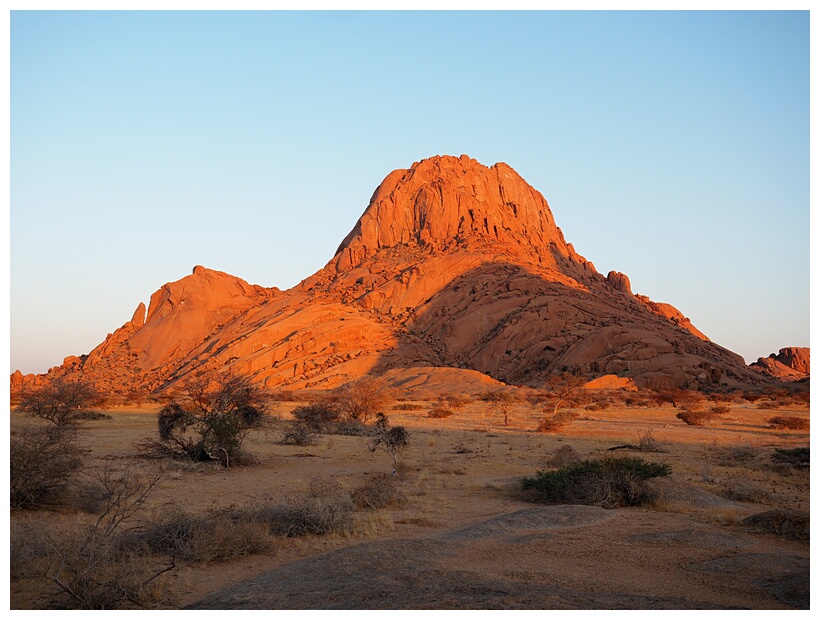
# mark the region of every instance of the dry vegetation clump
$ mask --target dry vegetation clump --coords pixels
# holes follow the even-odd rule
[[[454,415],[455,411],[451,408],[441,403],[437,403],[428,413],[428,417],[435,418],[445,418]]]
[[[366,376],[346,384],[334,391],[334,400],[341,418],[366,423],[370,417],[375,416],[378,411],[387,407],[394,399],[393,391],[387,387],[386,383],[382,378]]]
[[[796,404],[808,406],[810,405],[810,392],[805,391],[803,392],[795,392],[792,396]]]
[[[654,437],[652,427],[643,431],[637,431],[638,443],[636,444],[625,444],[607,448],[611,451],[623,449],[633,450],[645,452],[666,452],[660,446]]]
[[[764,393],[757,391],[747,391],[742,394],[742,398],[748,402],[753,403],[758,401],[764,398]]]
[[[713,411],[684,409],[677,414],[676,417],[684,422],[688,425],[699,426],[705,426],[715,421],[720,418],[722,414]]]
[[[79,445],[75,429],[64,426],[24,428],[11,435],[10,442],[10,461],[9,482],[10,502],[11,508],[24,509],[31,509],[52,507],[66,500],[72,482],[82,466],[86,450]]]
[[[193,515],[177,509],[173,509],[160,513],[148,526],[130,537],[129,545],[136,549],[143,546],[155,554],[166,554],[183,560],[209,562],[215,562],[269,551],[274,546],[267,527],[263,522],[253,520],[244,514],[238,513],[234,506],[226,509],[212,510],[204,515]]]
[[[569,464],[554,471],[539,471],[534,478],[522,478],[522,488],[525,500],[539,503],[556,504],[574,504],[595,505],[607,508],[622,506],[632,506],[652,503],[656,496],[645,483],[648,479],[671,474],[671,468],[668,464],[644,461],[644,459],[627,457],[615,459],[610,458],[580,461]]]
[[[584,408],[589,411],[603,411],[609,409],[611,405],[610,400],[601,399],[586,405]]]
[[[404,411],[416,411],[421,410],[425,408],[425,406],[419,403],[402,402],[400,403],[394,404],[392,408],[395,410]]]
[[[744,446],[734,446],[721,449],[717,452],[717,463],[722,466],[729,467],[744,467],[754,469],[759,465],[759,451],[751,446],[746,445]]]
[[[159,591],[156,586],[157,579],[175,568],[173,556],[167,562],[159,563],[145,557],[144,548],[136,549],[128,543],[133,534],[137,513],[161,477],[159,473],[152,474],[132,466],[109,466],[99,475],[100,513],[93,524],[61,534],[49,531],[47,558],[42,576],[54,587],[49,604],[53,607],[84,609],[117,609],[149,606],[156,603]]]
[[[334,402],[330,400],[321,400],[316,402],[298,406],[292,410],[292,414],[299,422],[303,423],[312,430],[316,432],[322,432],[339,419],[340,413]]]
[[[730,407],[723,405],[715,405],[709,408],[709,412],[717,414],[726,414],[730,412]]]
[[[258,502],[240,512],[243,519],[264,523],[272,534],[287,537],[296,537],[310,534],[319,535],[348,530],[352,523],[353,502],[348,494],[343,491],[337,482],[324,479],[313,479],[306,497],[291,497],[286,502],[276,503],[270,500]]]
[[[351,490],[351,499],[357,507],[363,509],[376,510],[405,503],[406,499],[399,491],[395,477],[382,473],[371,475],[363,484]]]
[[[795,416],[775,416],[767,419],[770,428],[781,430],[804,430],[808,431],[810,428],[810,423],[809,419]]]
[[[42,576],[46,570],[49,553],[50,529],[41,522],[26,518],[18,518],[12,517],[10,521],[10,576],[13,579],[34,578]]]
[[[776,448],[771,457],[772,462],[782,465],[787,465],[799,468],[806,468],[810,466],[810,447],[799,447],[790,449],[784,448]]]
[[[577,411],[569,409],[571,410],[564,410],[547,416],[541,420],[536,428],[536,432],[556,432],[562,430],[565,425],[581,416]]]
[[[548,462],[549,465],[556,468],[560,468],[573,463],[580,461],[581,457],[575,449],[569,445],[563,445],[553,452],[552,456]]]
[[[804,541],[810,541],[810,516],[809,511],[797,510],[771,510],[752,515],[742,520],[742,525],[761,532],[774,534],[787,538]]]
[[[735,476],[728,481],[723,487],[720,492],[722,496],[733,501],[755,503],[765,503],[771,500],[771,495],[765,490],[747,478]]]
[[[316,443],[317,433],[307,422],[299,421],[292,425],[289,429],[284,432],[282,439],[282,444],[292,444],[300,446],[311,445]]]
[[[454,394],[452,393],[443,395],[439,400],[450,408],[458,410],[471,403],[472,399],[468,396],[461,394]]]

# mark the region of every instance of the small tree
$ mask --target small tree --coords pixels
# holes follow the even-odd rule
[[[241,444],[249,432],[263,426],[267,405],[262,390],[245,377],[232,375],[201,374],[186,385],[187,399],[183,402],[173,400],[158,413],[159,441],[145,440],[142,447],[158,456],[182,457],[198,461],[216,460],[226,467],[242,460]]]
[[[393,463],[392,476],[396,475],[398,468],[398,456],[405,449],[409,443],[409,435],[403,426],[390,427],[388,419],[383,413],[378,413],[376,417],[376,422],[375,429],[377,434],[370,443],[370,450],[374,451],[378,449],[385,451],[392,459]]]
[[[581,393],[583,380],[579,377],[571,375],[564,375],[560,376],[553,376],[548,379],[545,385],[545,389],[547,393],[553,401],[553,409],[552,414],[553,418],[558,415],[559,409],[561,405],[578,400]]]
[[[73,423],[88,413],[101,402],[100,396],[91,385],[83,381],[70,381],[64,378],[58,378],[39,388],[22,394],[18,405],[17,410],[48,421],[58,426],[62,426]]]
[[[391,402],[394,398],[383,378],[366,376],[346,384],[337,390],[335,396],[335,403],[341,417],[366,423],[368,419]]]
[[[503,390],[487,391],[481,396],[481,400],[494,405],[503,417],[505,426],[509,426],[509,422],[516,400],[515,396],[510,392]]]

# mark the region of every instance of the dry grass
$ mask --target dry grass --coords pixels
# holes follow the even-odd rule
[[[432,418],[445,418],[454,415],[455,411],[451,408],[445,405],[438,404],[429,410],[428,416]]]
[[[350,495],[354,504],[359,508],[374,510],[395,506],[403,503],[407,500],[399,491],[395,477],[382,473],[371,475],[363,484],[353,489]]]
[[[697,485],[702,463],[711,465],[709,490],[720,492],[742,467],[750,470],[749,482],[772,493],[771,507],[808,508],[808,470],[789,464],[767,465],[773,447],[788,448],[807,443],[804,435],[780,433],[764,426],[767,414],[747,405],[733,406],[731,423],[714,425],[707,433],[673,420],[676,411],[668,407],[626,408],[619,404],[566,428],[559,437],[531,432],[544,413],[538,410],[523,411],[506,428],[493,405],[476,400],[445,420],[428,419],[429,402],[424,409],[393,410],[390,420],[411,430],[415,439],[404,455],[396,480],[407,501],[377,509],[358,508],[351,497],[383,464],[368,453],[369,436],[321,436],[319,447],[306,450],[278,443],[279,437],[250,436],[248,448],[260,457],[260,467],[226,470],[215,465],[176,462],[147,508],[155,510],[141,525],[148,527],[166,514],[162,507],[175,503],[200,524],[199,542],[177,558],[180,574],[171,581],[179,586],[173,601],[162,604],[175,607],[189,604],[219,587],[357,543],[361,535],[383,540],[427,536],[480,521],[490,515],[505,514],[528,507],[510,497],[510,484],[544,466],[564,444],[587,458],[601,457],[614,442],[636,441],[636,435],[649,427],[662,434],[667,461],[674,467],[675,476],[663,484],[675,488],[678,481]],[[125,408],[111,411],[114,421],[90,421],[82,426],[93,451],[87,459],[88,467],[99,468],[110,460],[133,457],[133,440],[155,427],[157,406],[139,413]],[[310,505],[329,502],[304,492],[312,476],[333,476],[343,489],[339,504],[353,504],[349,520],[326,534],[291,537],[270,530],[268,508],[302,507],[302,511],[278,511],[275,522],[304,521]],[[711,516],[717,505],[671,493],[666,504],[659,503],[648,516],[681,530],[699,523],[714,530],[719,523],[736,523],[744,511],[735,508],[733,515]],[[15,527],[12,532],[12,554],[16,559],[11,585],[13,607],[32,605],[19,597],[21,590],[49,605],[47,582],[34,594],[35,582],[23,575],[37,565],[37,543],[26,544],[27,528]],[[13,514],[13,521],[24,515],[44,519],[49,527],[79,530],[73,523],[88,524],[89,514],[69,514],[65,508],[59,513]],[[631,520],[622,515],[641,517],[645,510],[615,514],[617,528],[605,530],[614,542]],[[208,551],[232,539],[232,549],[259,547],[221,562],[222,553]],[[168,555],[147,550],[141,555],[148,568],[160,569]],[[281,406],[285,419],[275,425],[280,435],[290,427],[289,411],[302,402]],[[12,431],[40,423],[12,412]],[[778,553],[776,537],[756,537],[769,553]],[[596,544],[593,536],[578,543],[579,552],[592,552]],[[223,515],[221,528],[202,525],[218,513]],[[169,592],[149,593],[159,580],[146,587],[146,593],[168,602]],[[675,569],[678,576],[686,576],[685,569]],[[680,556],[670,549],[671,562]],[[646,548],[630,550],[639,556]]]

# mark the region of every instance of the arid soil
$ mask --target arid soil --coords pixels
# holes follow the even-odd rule
[[[411,401],[393,405],[420,406],[415,410],[387,409],[391,424],[406,426],[411,444],[402,456],[398,477],[405,503],[377,511],[357,511],[347,533],[276,539],[273,552],[213,563],[182,562],[165,580],[161,607],[326,609],[385,608],[493,609],[510,608],[792,609],[809,607],[809,543],[753,530],[740,524],[746,516],[773,509],[809,511],[809,470],[777,465],[770,460],[775,448],[809,446],[809,431],[771,430],[765,420],[774,415],[809,416],[808,407],[795,405],[768,410],[751,403],[732,404],[728,413],[709,427],[686,426],[672,407],[613,407],[585,411],[558,434],[533,432],[542,412],[527,403],[516,404],[509,427],[491,404],[475,400],[444,420],[427,417],[431,402]],[[282,445],[280,439],[293,420],[289,412],[297,403],[277,403],[278,417],[268,432],[249,435],[245,447],[257,457],[258,465],[226,469],[167,463],[164,477],[141,511],[145,518],[162,506],[175,505],[193,513],[265,498],[303,495],[314,478],[332,478],[348,491],[374,473],[391,471],[392,463],[386,453],[369,451],[366,437],[321,434],[313,446]],[[660,498],[652,507],[606,509],[589,506],[544,506],[521,501],[519,479],[549,467],[556,450],[569,444],[583,458],[629,455],[671,464],[673,475],[656,483]],[[157,405],[108,409],[112,419],[82,422],[91,469],[122,461],[140,466],[136,441],[155,434]],[[46,606],[46,593],[35,579],[11,579],[11,608]],[[79,517],[69,511],[12,512],[12,520],[73,528]],[[652,452],[613,447],[637,444],[650,430]],[[11,411],[11,430],[38,422]]]

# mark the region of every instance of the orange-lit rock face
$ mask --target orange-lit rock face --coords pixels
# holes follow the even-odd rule
[[[392,373],[393,380],[437,386],[448,380],[467,382],[473,390],[485,384],[466,370],[485,374],[487,386],[496,380],[538,387],[549,374],[570,371],[593,378],[609,374],[649,387],[747,385],[766,380],[747,369],[740,357],[710,342],[675,308],[632,294],[628,276],[613,271],[605,278],[565,241],[544,198],[505,163],[486,167],[469,158],[443,156],[428,159],[389,174],[374,193],[366,210],[325,267],[288,292],[255,286],[233,276],[202,267],[153,293],[147,312],[141,303],[131,319],[87,356],[69,358],[48,377],[70,374],[89,378],[105,391],[167,390],[201,369],[234,370],[272,388],[330,388],[368,373]],[[12,387],[47,379],[13,375]]]
[[[806,378],[810,375],[810,349],[798,347],[781,348],[778,354],[771,353],[767,358],[760,358],[750,366],[755,370],[777,379],[787,381],[794,381]]]

